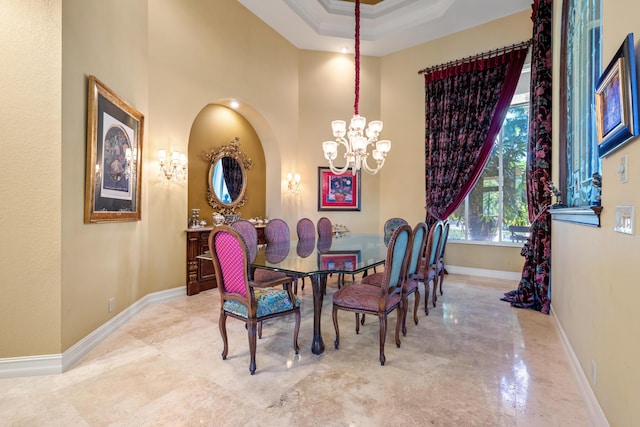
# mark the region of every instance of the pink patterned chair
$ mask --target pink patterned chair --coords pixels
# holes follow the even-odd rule
[[[396,345],[400,348],[400,331],[404,312],[402,291],[406,276],[406,272],[411,252],[411,244],[412,234],[411,229],[407,224],[397,228],[391,237],[387,248],[386,267],[379,287],[361,283],[355,283],[337,290],[333,295],[333,321],[336,334],[335,349],[339,347],[340,338],[338,323],[338,310],[344,310],[356,313],[356,333],[359,333],[360,324],[359,319],[360,314],[370,314],[378,317],[380,329],[379,358],[381,365],[385,364],[384,346],[386,338],[387,318],[390,313],[397,311],[397,318],[395,338]]]
[[[221,359],[226,360],[228,353],[228,341],[226,327],[226,318],[231,317],[245,322],[248,332],[250,356],[250,362],[249,369],[252,375],[256,372],[256,367],[257,325],[264,320],[291,314],[295,315],[295,322],[293,342],[294,349],[297,355],[299,350],[298,341],[298,336],[300,324],[300,304],[292,290],[292,278],[288,277],[276,279],[270,282],[256,282],[250,280],[248,272],[249,264],[248,251],[243,238],[234,228],[223,225],[213,229],[209,236],[209,246],[211,253],[221,301],[219,326],[224,346]],[[283,290],[276,287],[284,286]]]

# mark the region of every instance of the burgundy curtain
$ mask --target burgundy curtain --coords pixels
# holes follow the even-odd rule
[[[535,0],[533,4],[533,28],[531,74],[531,92],[529,134],[529,145],[527,163],[527,190],[529,217],[531,224],[529,237],[522,250],[525,261],[520,282],[518,288],[505,294],[503,300],[511,302],[512,306],[530,308],[549,314],[550,305],[551,230],[551,218],[548,208],[551,203],[551,196],[545,189],[547,184],[551,179],[552,143],[552,21],[553,0]]]
[[[242,171],[237,160],[231,157],[226,156],[222,158],[223,175],[226,186],[232,201],[235,201],[239,197],[242,190],[243,180]]]
[[[425,154],[426,222],[430,225],[437,220],[446,218],[457,209],[478,179],[489,157],[496,137],[501,127],[515,90],[528,49],[527,45],[491,56],[491,52],[468,61],[464,60],[450,66],[437,67],[425,72],[425,126],[426,150]]]

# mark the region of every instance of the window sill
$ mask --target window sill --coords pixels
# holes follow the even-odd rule
[[[449,239],[447,244],[451,243],[456,244],[478,245],[487,246],[494,246],[507,247],[522,248],[525,242],[517,242],[505,241],[501,242],[487,241],[475,240]]]
[[[551,207],[549,211],[554,221],[569,222],[589,226],[600,227],[600,214],[603,208],[602,206],[589,206],[587,207],[567,207],[563,208],[555,207]]]

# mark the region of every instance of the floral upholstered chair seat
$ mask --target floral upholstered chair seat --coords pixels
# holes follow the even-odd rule
[[[253,290],[256,302],[256,315],[258,320],[263,317],[275,314],[280,312],[291,311],[294,307],[289,297],[287,292],[281,289],[267,288],[264,289],[258,288]],[[248,317],[248,310],[247,306],[235,300],[227,300],[224,304],[224,310],[244,318]],[[300,301],[296,299],[295,306],[300,308]]]

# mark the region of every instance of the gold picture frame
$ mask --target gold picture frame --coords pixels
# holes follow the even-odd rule
[[[141,113],[123,100],[93,75],[88,78],[88,109],[84,223],[131,221],[141,220],[141,166],[144,117]]]

